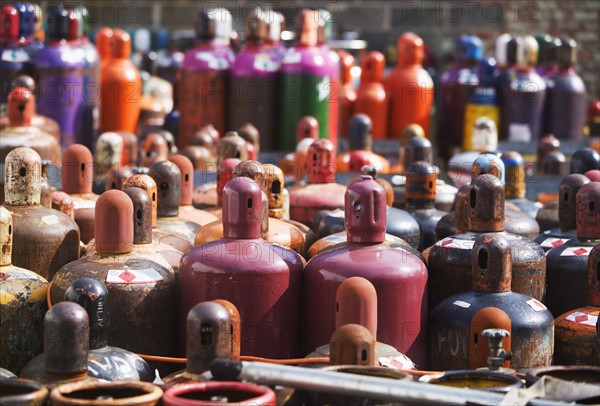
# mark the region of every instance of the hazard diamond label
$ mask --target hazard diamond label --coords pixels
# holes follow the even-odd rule
[[[538,312],[542,311],[547,310],[547,308],[544,304],[533,298],[526,302],[534,311]]]
[[[541,247],[548,248],[554,248],[562,245],[566,242],[570,240],[569,239],[555,238],[546,238],[540,245]]]
[[[581,312],[576,311],[565,318],[566,320],[574,323],[588,326],[592,327],[596,327],[596,324],[598,320],[598,314],[593,314]]]
[[[462,249],[469,250],[473,248],[475,241],[471,240],[455,239],[451,237],[448,237],[435,244],[438,246],[449,248]]]
[[[106,283],[119,284],[137,284],[154,283],[163,280],[162,275],[154,269],[150,268],[134,270],[130,269],[116,270],[109,270],[106,279]]]
[[[0,281],[4,281],[9,279],[10,275],[5,273],[0,273]]]
[[[589,255],[590,250],[591,251],[592,247],[570,247],[566,249],[561,253],[561,256],[585,256]]]

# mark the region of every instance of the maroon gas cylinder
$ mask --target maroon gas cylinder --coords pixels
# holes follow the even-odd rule
[[[264,406],[272,405],[276,404],[276,395],[271,388],[264,386],[260,386],[252,383],[240,382],[214,381],[216,382],[192,383],[173,387],[167,390],[163,396],[162,401],[165,406],[211,406],[237,404]]]
[[[157,195],[158,199],[157,214],[157,229],[183,237],[193,244],[195,235],[200,227],[198,223],[186,220],[179,216],[179,207],[181,200],[181,172],[175,163],[168,161],[164,161],[155,163],[147,174],[153,178],[157,185]]]
[[[554,340],[554,320],[552,315],[542,303],[528,296],[516,293],[511,291],[511,241],[497,233],[479,234],[470,250],[472,267],[471,272],[472,290],[451,296],[440,302],[432,311],[429,318],[429,368],[434,370],[473,369],[487,366],[487,359],[490,354],[488,339],[481,331],[491,328],[507,330],[511,335],[502,341],[503,348],[512,353],[509,366],[507,361],[503,366],[512,368],[519,372],[535,367],[551,365]]]
[[[316,141],[309,147],[306,162],[307,184],[302,186],[289,187],[290,201],[290,219],[306,224],[311,220],[314,214],[320,210],[331,210],[344,207],[344,197],[345,186],[335,183],[336,164],[335,163],[335,147],[331,141],[325,139],[321,139]]]
[[[545,252],[563,244],[569,240],[577,237],[576,228],[577,210],[576,199],[577,193],[581,187],[590,182],[588,178],[580,174],[572,174],[562,178],[559,188],[558,214],[559,220],[559,227],[548,230],[537,237],[534,241],[539,244]]]
[[[310,260],[305,271],[305,333],[304,348],[307,353],[328,342],[335,327],[335,295],[340,284],[347,278],[358,276],[364,277],[375,286],[378,297],[378,335],[380,340],[396,348],[419,365],[426,365],[426,333],[425,322],[427,315],[427,269],[420,259],[407,251],[385,245],[386,204],[385,190],[368,175],[361,175],[348,188],[345,194],[345,226],[347,234],[347,243],[317,255]]]
[[[500,157],[504,163],[505,169],[505,202],[510,203],[516,206],[524,213],[535,219],[537,213],[542,206],[541,203],[531,201],[525,198],[526,188],[526,163],[521,154],[515,151],[503,152]]]
[[[29,148],[16,148],[6,156],[4,172],[5,188],[5,201],[4,205],[11,215],[13,220],[13,252],[12,261],[14,265],[32,270],[47,279],[51,279],[56,271],[66,264],[79,258],[79,228],[73,220],[59,211],[40,206],[41,178],[42,171],[40,156],[33,150]]]
[[[80,305],[70,302],[66,302],[57,304],[47,311],[44,318],[44,334],[43,363],[38,362],[36,357],[22,369],[20,377],[42,383],[48,388],[52,388],[61,384],[86,380],[95,381],[97,380],[87,375],[89,340],[89,319],[86,311]]]
[[[183,219],[196,223],[202,226],[214,221],[218,220],[218,217],[205,211],[194,208],[192,204],[192,200],[194,188],[194,169],[191,161],[186,157],[179,154],[169,156],[169,161],[173,162],[179,169],[181,173],[181,199],[179,209],[179,217]]]
[[[66,193],[70,195],[74,203],[75,222],[79,225],[81,236],[81,241],[86,245],[94,236],[94,213],[95,203],[99,196],[92,192],[94,171],[94,166],[93,157],[90,150],[82,144],[73,144],[66,148],[63,154],[61,172],[62,190]]]
[[[149,259],[145,255],[136,253],[137,247],[134,243],[134,206],[128,195],[120,190],[110,190],[102,194],[97,202],[95,211],[96,227],[95,251],[87,254],[79,260],[65,265],[54,277],[50,293],[54,303],[62,301],[69,286],[79,277],[90,277],[105,284],[111,297],[107,307],[108,317],[107,339],[110,344],[134,352],[157,355],[171,355],[175,353],[176,334],[162,334],[176,331],[176,322],[174,318],[176,303],[176,286],[174,273],[154,259]]]
[[[0,349],[0,365],[19,374],[22,368],[29,360],[42,351],[43,339],[43,322],[44,314],[47,309],[46,294],[48,283],[44,278],[33,272],[19,267],[13,266],[11,262],[13,242],[13,224],[11,215],[6,208],[0,206],[0,289],[2,296],[0,303]]]
[[[585,293],[588,288],[588,256],[593,247],[600,242],[600,182],[590,182],[580,188],[576,195],[577,229],[577,237],[547,252],[547,280],[545,303],[556,318],[568,311],[588,305]]]
[[[140,142],[140,146],[139,161],[141,166],[149,168],[155,163],[168,160],[169,152],[167,143],[164,137],[159,132],[151,132],[146,134]]]
[[[295,252],[260,239],[262,210],[260,187],[253,180],[243,177],[232,179],[223,190],[223,239],[194,247],[182,259],[180,270],[181,302],[180,317],[184,317],[197,302],[219,298],[229,300],[239,309],[242,322],[242,352],[249,355],[278,358],[291,358],[299,355],[301,336],[300,332],[303,259]]]
[[[233,331],[230,313],[222,306],[214,302],[202,302],[193,307],[188,314],[186,320],[186,356],[187,360],[185,369],[173,373],[163,378],[165,385],[170,386],[179,385],[192,382],[210,380],[206,373],[210,368],[212,361],[217,358],[227,359],[231,358]]]
[[[554,365],[593,365],[600,366],[600,348],[596,331],[600,310],[600,244],[597,244],[592,250],[589,255],[587,298],[587,306],[568,311],[555,319],[555,336]]]
[[[487,174],[476,177],[469,185],[462,186],[460,194],[467,202],[461,202],[461,206],[465,206],[467,219],[467,231],[442,239],[432,246],[427,257],[429,273],[429,305],[431,309],[446,298],[471,289],[471,260],[473,245],[477,237],[484,233],[492,233],[501,235],[509,241],[512,253],[512,290],[540,300],[543,296],[546,278],[546,258],[540,246],[529,239],[505,231],[504,222],[504,187],[497,177]],[[459,216],[464,215],[457,212]]]

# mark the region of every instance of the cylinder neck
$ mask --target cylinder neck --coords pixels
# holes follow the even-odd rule
[[[101,255],[114,255],[127,254],[132,251],[134,238],[133,221],[133,204],[128,195],[119,190],[113,189],[104,192],[98,199],[95,206],[95,235],[97,252]]]
[[[498,178],[492,175],[481,175],[474,179],[469,186],[468,205],[469,216],[468,217],[468,230],[472,232],[495,232],[504,231],[505,227],[504,220],[505,209],[504,188]]]
[[[11,265],[12,257],[13,233],[13,228],[12,217],[10,213],[7,209],[0,205],[0,244],[1,248],[0,257],[0,267],[9,266]]]
[[[383,242],[385,238],[387,215],[386,195],[383,187],[376,182],[371,176],[365,175],[359,175],[346,190],[345,195],[345,214],[344,219],[348,242],[359,243],[370,243],[374,244]]]
[[[525,198],[526,188],[525,182],[526,176],[526,164],[522,156],[517,152],[512,151],[510,152],[506,152],[501,155],[501,158],[504,164],[506,181],[505,186],[505,199],[521,199]]]
[[[113,51],[113,41],[114,33],[112,28],[107,27],[103,27],[97,32],[95,42],[96,40],[96,46],[101,60],[106,61],[112,57]]]
[[[87,312],[89,319],[89,330],[90,350],[94,350],[106,347],[107,343],[105,331],[108,321],[108,290],[101,282],[91,278],[84,277],[75,280],[67,290],[65,294],[65,301],[74,302],[83,307]]]
[[[237,131],[240,137],[241,137],[253,146],[256,156],[260,151],[260,134],[258,130],[255,126],[250,123],[246,123],[240,127]]]
[[[303,9],[297,21],[296,36],[296,46],[305,47],[315,47],[318,43],[318,28],[319,16],[317,12],[318,11]]]
[[[112,168],[120,164],[122,155],[123,154],[124,144],[123,138],[118,134],[114,132],[105,132],[100,135],[96,141],[95,156],[94,163],[95,161],[96,169],[98,175],[104,175]]]
[[[243,161],[237,164],[233,172],[233,178],[237,178],[242,177],[251,179],[255,181],[261,189],[262,212],[261,229],[261,236],[266,239],[268,238],[269,222],[269,208],[267,192],[266,174],[263,166],[260,162],[251,160]]]
[[[161,134],[157,132],[151,132],[146,134],[140,144],[140,164],[144,167],[150,167],[155,163],[165,161],[168,159],[169,150],[167,142]]]
[[[364,58],[361,64],[362,73],[361,74],[361,85],[364,84],[371,83],[382,84],[383,80],[385,65],[385,58],[383,54],[377,51],[372,51]]]
[[[495,177],[500,180],[503,185],[505,182],[505,169],[504,162],[496,154],[492,153],[483,153],[476,158],[471,167],[471,179],[474,179],[481,175],[491,175]]]
[[[405,196],[407,203],[407,207],[412,209],[433,208],[435,204],[436,196],[436,188],[437,176],[435,168],[425,161],[417,161],[408,168],[407,167],[406,176]]]
[[[397,62],[398,66],[421,65],[425,55],[424,48],[424,43],[422,38],[411,32],[407,32],[398,38],[397,45],[397,56],[398,54]]]
[[[73,220],[75,219],[74,212],[74,202],[70,195],[64,192],[60,191],[50,191],[51,204],[51,208],[60,212],[64,214]]]
[[[352,85],[352,79],[351,70],[354,66],[354,58],[351,54],[346,51],[342,50],[338,50],[338,55],[340,59],[340,80],[343,85]]]
[[[155,181],[150,176],[142,174],[138,174],[130,176],[124,183],[123,188],[124,190],[128,188],[140,188],[146,193],[149,198],[151,202],[151,227],[156,229],[157,223],[157,209],[158,205],[157,188]]]
[[[336,295],[336,330],[347,324],[358,324],[368,329],[376,340],[377,334],[377,294],[374,285],[366,279],[361,277],[352,277],[347,279],[338,287]]]
[[[235,305],[231,302],[227,300],[222,299],[218,299],[213,301],[213,302],[218,304],[224,307],[227,311],[229,313],[231,325],[231,358],[234,362],[240,360],[241,334],[241,317],[239,311]]]
[[[258,184],[253,180],[245,177],[233,178],[228,182],[223,191],[223,207],[222,211],[223,231],[224,238],[241,239],[257,239],[261,237],[261,223],[263,214],[262,201],[262,191]]]
[[[112,58],[117,59],[128,60],[131,55],[131,38],[129,34],[125,31],[120,29],[114,29],[112,43],[113,41],[112,52]]]
[[[469,205],[470,185],[463,185],[457,192],[455,199],[455,223],[456,233],[459,234],[467,232],[469,227]]]
[[[40,205],[41,199],[41,186],[42,176],[41,159],[38,153],[29,148],[19,147],[11,151],[6,157],[4,171],[5,204],[13,206],[31,206]]]
[[[181,173],[178,167],[173,162],[167,161],[158,162],[153,165],[148,173],[154,180],[157,186],[158,201],[157,210],[158,217],[174,217],[179,215],[179,207],[181,199]]]
[[[561,182],[559,188],[559,205],[558,209],[559,225],[562,230],[575,230],[577,227],[577,201],[576,197],[580,188],[590,182],[588,178],[580,174],[572,174],[565,177]]]
[[[182,187],[181,198],[181,206],[188,206],[192,205],[192,201],[194,185],[194,168],[192,163],[189,158],[183,155],[177,154],[170,157],[169,160],[177,165],[181,173],[181,183]]]
[[[62,159],[61,178],[63,191],[69,194],[88,194],[92,193],[94,170],[94,165],[92,153],[88,148],[81,144],[72,144],[64,151]]]
[[[589,183],[581,187],[578,192],[576,197],[577,211],[577,237],[581,240],[595,240],[600,239],[600,182],[589,182]]]
[[[63,375],[75,375],[87,371],[89,342],[89,318],[87,312],[80,305],[70,302],[59,302],[49,309],[44,318],[44,366],[47,373]]]
[[[473,291],[481,293],[496,293],[507,292],[511,290],[511,250],[509,242],[503,236],[495,234],[484,234],[476,238],[472,252],[472,279]]]
[[[23,87],[17,87],[10,92],[8,96],[8,117],[10,126],[27,126],[31,125],[31,121],[35,113],[35,96],[31,90]]]
[[[269,213],[270,217],[280,217],[271,215],[272,211],[280,212],[284,209],[285,197],[285,187],[284,189],[285,181],[283,171],[278,166],[271,164],[264,164],[263,166],[265,170],[266,178],[266,191],[269,202]]]
[[[135,245],[152,244],[152,202],[146,191],[135,187],[124,188],[124,191],[130,198],[133,204],[133,218],[134,238],[133,242]]]

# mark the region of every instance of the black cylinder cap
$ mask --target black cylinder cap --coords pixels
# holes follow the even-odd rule
[[[570,164],[570,173],[576,173],[585,174],[587,171],[600,169],[600,154],[592,148],[581,148],[573,153],[571,157]]]
[[[87,312],[89,319],[90,349],[92,350],[107,347],[105,332],[108,322],[108,291],[105,286],[101,282],[91,278],[83,277],[74,281],[65,293],[65,301],[74,302],[83,307]]]
[[[56,41],[66,39],[69,37],[70,23],[69,11],[62,6],[54,5],[50,5],[47,10],[47,31],[46,31],[48,39]]]
[[[68,302],[60,302],[52,307],[46,314],[44,320],[44,359],[46,372],[65,375],[81,374],[87,372],[89,341],[89,318],[85,309],[76,303]]]
[[[131,199],[133,204],[134,244],[148,244],[152,243],[152,200],[146,191],[137,187],[128,187],[123,190]]]
[[[154,164],[148,173],[154,180],[157,184],[158,202],[157,212],[159,217],[173,217],[178,215],[181,198],[181,174],[177,165],[169,161],[162,161]]]
[[[371,140],[372,120],[365,114],[355,114],[350,119],[348,127],[348,141],[350,150],[371,150]]]

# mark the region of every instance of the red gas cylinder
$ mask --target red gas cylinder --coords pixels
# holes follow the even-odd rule
[[[352,76],[351,71],[354,66],[354,57],[349,53],[343,50],[338,50],[337,52],[340,59],[340,77],[341,81],[340,98],[340,135],[345,138],[348,134],[348,124],[350,119],[355,113],[355,104],[357,97],[357,93],[352,82]]]
[[[333,210],[337,208],[343,208],[344,204],[344,197],[345,186],[335,183],[335,175],[336,171],[335,158],[335,149],[333,143],[328,140],[317,140],[309,147],[306,162],[307,184],[302,186],[294,186],[289,189],[290,197],[290,215],[291,219],[306,224],[311,221],[314,214],[321,210]]]
[[[421,260],[407,251],[388,247],[384,244],[386,217],[385,190],[369,176],[363,175],[349,186],[345,194],[345,223],[347,235],[347,243],[317,255],[310,260],[305,271],[305,336],[304,347],[307,352],[327,343],[335,327],[335,295],[340,284],[347,278],[358,276],[368,279],[376,287],[378,298],[378,335],[382,342],[392,345],[420,365],[426,365],[426,335],[425,320],[427,316],[427,269]]]
[[[169,151],[167,143],[164,137],[159,133],[155,132],[151,132],[144,135],[140,143],[140,149],[139,162],[142,167],[150,168],[155,163],[168,160]]]
[[[95,226],[94,213],[95,203],[99,196],[92,192],[94,171],[94,164],[92,155],[89,149],[81,144],[72,144],[64,151],[63,155],[61,172],[62,190],[66,193],[70,195],[74,203],[74,207],[75,221],[79,226],[81,234],[81,241],[86,245],[94,236],[94,224]]]
[[[100,68],[101,71],[108,63],[112,57],[113,49],[114,45],[113,41],[114,33],[113,29],[109,27],[101,27],[96,34],[95,43],[99,54],[101,67]]]
[[[73,220],[61,212],[40,205],[41,179],[42,170],[40,157],[34,150],[27,148],[16,148],[6,156],[4,172],[5,188],[5,200],[4,205],[12,215],[13,221],[13,264],[34,271],[47,279],[51,279],[56,271],[66,264],[79,258],[79,228]]]
[[[372,152],[372,121],[367,114],[357,114],[351,117],[348,127],[348,133],[349,151],[338,155],[336,160],[337,168],[337,172],[359,172],[363,166],[372,166],[377,168],[382,173],[387,173],[389,170],[389,162],[384,157]]]
[[[424,55],[424,44],[422,39],[413,33],[408,32],[399,37],[397,44],[397,67],[390,73],[385,82],[389,103],[390,112],[389,137],[397,139],[405,128],[409,125],[415,123],[422,127],[426,135],[429,135],[430,112],[434,97],[434,87],[432,78],[422,66]]]
[[[374,139],[383,139],[387,138],[388,132],[388,99],[383,84],[383,79],[385,64],[385,58],[383,54],[377,51],[372,51],[362,59],[361,64],[362,71],[360,85],[357,91],[357,95],[355,105],[355,113],[362,113],[368,116],[372,122],[372,134]]]
[[[2,299],[0,303],[0,346],[3,350],[0,354],[0,365],[19,374],[22,368],[29,360],[42,351],[43,337],[43,320],[44,314],[47,309],[46,300],[46,294],[48,283],[44,278],[31,271],[12,265],[13,231],[13,223],[11,215],[6,208],[0,206],[0,285],[2,292]]]
[[[600,276],[598,271],[600,267],[600,244],[597,244],[592,250],[589,255],[587,306],[568,311],[555,319],[555,335],[554,364],[559,365],[593,365],[600,366],[600,348],[596,331],[596,326],[598,322],[600,311]]]
[[[81,277],[89,277],[104,282],[112,299],[107,307],[108,317],[107,340],[113,345],[127,350],[146,354],[171,355],[175,354],[176,334],[164,333],[176,331],[176,322],[172,316],[175,311],[175,274],[162,264],[159,258],[148,259],[143,253],[137,254],[138,246],[134,244],[134,216],[134,206],[128,195],[120,190],[110,190],[102,194],[98,200],[95,208],[96,230],[95,251],[87,254],[79,260],[65,265],[54,277],[51,290],[52,301],[56,303],[64,299],[66,291],[75,280]]]
[[[197,246],[184,255],[180,269],[181,303],[180,315],[186,315],[197,302],[220,298],[231,301],[240,311],[242,323],[242,352],[250,355],[279,358],[297,357],[300,352],[301,285],[302,281],[303,260],[297,253],[266,241],[260,238],[262,210],[261,188],[252,179],[236,178],[231,180],[223,190],[223,223],[224,237],[220,240]]]
[[[306,116],[298,120],[296,128],[296,152],[285,155],[279,162],[279,165],[282,169],[286,177],[298,182],[302,179],[305,173],[305,167],[306,159],[310,145],[319,138],[319,124],[317,118],[310,116]]]
[[[226,404],[244,404],[261,406],[276,405],[276,395],[270,387],[256,385],[251,383],[238,382],[214,381],[216,382],[194,383],[174,387],[166,391],[162,399],[164,406],[214,406]]]

